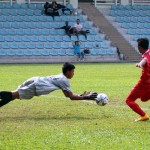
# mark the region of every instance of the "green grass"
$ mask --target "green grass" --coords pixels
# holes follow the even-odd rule
[[[45,96],[35,97],[31,100],[16,100],[1,108],[0,109],[0,150],[146,150],[150,149],[149,134],[150,136],[150,122],[133,122],[138,116],[125,104],[125,100],[131,89],[137,82],[141,74],[141,70],[135,67],[135,64],[102,64],[76,64],[75,74],[74,78],[70,80],[70,82],[73,92],[79,94],[86,90],[106,93],[110,99],[109,105],[103,106],[99,106],[94,103],[90,103],[81,101],[71,101],[64,97],[63,93],[59,90]],[[0,65],[0,90],[15,90],[17,86],[29,78],[35,76],[43,76],[59,74],[61,71],[61,64],[49,64],[45,65]],[[150,102],[143,103],[138,100],[137,101],[148,114],[150,114]]]

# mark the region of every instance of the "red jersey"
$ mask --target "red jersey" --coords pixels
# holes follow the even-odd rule
[[[150,86],[150,47],[142,56],[142,60],[143,58],[146,62],[146,63],[143,70],[142,69],[142,74],[138,83],[141,84],[149,84]]]

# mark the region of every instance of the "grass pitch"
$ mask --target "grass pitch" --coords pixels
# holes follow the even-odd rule
[[[76,64],[75,75],[70,81],[73,92],[79,94],[85,91],[95,91],[99,93],[103,92],[107,94],[110,100],[109,104],[105,106],[99,106],[92,102],[72,101],[64,97],[63,93],[59,90],[45,96],[35,97],[31,100],[16,100],[1,108],[0,109],[0,150],[148,150],[150,147],[149,138],[150,132],[149,125],[150,127],[150,122],[133,122],[138,116],[125,104],[125,100],[131,89],[137,82],[141,74],[141,70],[135,67],[135,64],[102,64]],[[29,78],[35,76],[42,76],[53,75],[61,73],[62,64],[49,64],[45,65],[0,65],[0,90],[15,90],[17,86]],[[143,103],[138,100],[137,101],[148,114],[150,114],[150,102]]]

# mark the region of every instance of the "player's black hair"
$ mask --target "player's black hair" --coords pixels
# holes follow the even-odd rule
[[[76,68],[75,67],[73,64],[67,62],[63,64],[62,71],[64,75],[65,75],[67,71],[70,71]]]
[[[149,40],[146,38],[140,38],[136,41],[138,42],[138,46],[142,47],[145,51],[146,50],[149,48]]]

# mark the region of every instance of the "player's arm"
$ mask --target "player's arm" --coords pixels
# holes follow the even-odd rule
[[[63,90],[65,91],[63,91],[64,95],[72,100],[95,100],[96,96],[97,98],[97,93],[91,93],[85,96],[82,96],[71,93],[73,92],[67,91]]]
[[[136,67],[138,67],[142,69],[144,69],[145,63],[146,65],[146,61],[147,60],[143,59],[138,63],[137,62]]]

